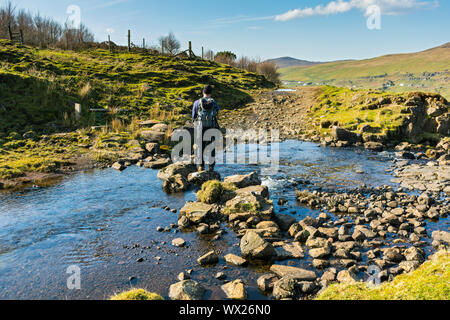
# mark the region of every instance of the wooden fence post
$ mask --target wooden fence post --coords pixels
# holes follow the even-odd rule
[[[81,104],[75,103],[75,117],[76,121],[79,121],[81,117],[82,108]]]
[[[202,60],[204,60],[204,48],[202,45]]]
[[[108,36],[108,47],[111,54],[112,52],[111,39],[109,34]]]
[[[132,31],[128,30],[128,52],[131,52],[131,32]]]
[[[143,48],[145,51],[145,38],[143,38]]]
[[[192,43],[193,42],[189,41],[189,50],[188,48],[189,52],[188,51],[189,58],[192,58]]]
[[[13,35],[12,32],[11,25],[8,25],[9,38],[12,42],[13,39]]]

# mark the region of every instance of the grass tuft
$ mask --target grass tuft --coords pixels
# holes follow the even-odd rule
[[[435,255],[418,269],[410,273],[396,277],[392,282],[382,284],[379,288],[370,289],[365,283],[351,284],[334,284],[329,287],[316,298],[319,300],[450,300],[450,255],[448,251],[441,251]]]
[[[132,290],[115,295],[110,298],[110,300],[117,301],[138,301],[157,300],[164,300],[161,296],[155,293],[151,293],[143,289],[132,289]]]

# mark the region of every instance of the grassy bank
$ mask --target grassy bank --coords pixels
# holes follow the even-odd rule
[[[361,134],[365,141],[385,142],[389,141],[398,142],[410,139],[415,143],[436,144],[444,136],[437,132],[434,124],[428,120],[429,116],[427,112],[428,108],[439,106],[448,112],[450,110],[447,101],[438,94],[427,94],[419,92],[403,93],[390,93],[373,90],[357,90],[328,86],[323,86],[317,100],[317,104],[310,110],[309,115],[313,131],[322,135],[329,135],[332,126],[336,125],[348,130]],[[407,133],[409,123],[414,119],[413,114],[416,107],[422,108],[417,117],[417,130],[411,134]],[[426,121],[430,122],[429,126]]]
[[[97,49],[78,51],[70,51],[55,49],[41,49],[15,44],[5,40],[0,40],[0,143],[0,180],[24,176],[26,172],[52,172],[61,167],[69,165],[71,160],[78,155],[88,154],[95,160],[110,157],[109,153],[126,152],[138,145],[139,128],[136,124],[141,120],[158,120],[173,127],[183,124],[190,116],[193,100],[199,98],[203,85],[212,84],[215,89],[215,96],[222,108],[234,108],[252,100],[251,91],[275,87],[262,76],[210,61],[184,59],[147,53],[111,53],[107,50]],[[75,116],[74,103],[81,103],[83,110],[79,121]],[[105,126],[101,131],[89,130],[93,126]],[[90,109],[99,109],[105,112],[91,112]]]
[[[98,132],[87,129],[83,129],[72,132],[48,135],[38,135],[28,138],[24,138],[17,134],[13,134],[7,137],[7,142],[0,147],[0,179],[7,180],[24,177],[29,173],[49,173],[69,171],[78,166],[80,160],[84,157],[83,161],[101,164],[109,164],[133,152],[133,149],[139,149],[143,147],[140,141],[136,140],[134,133],[125,131],[121,132],[105,131]]]
[[[366,283],[352,284],[338,284],[332,285],[318,296],[318,300],[450,300],[450,255],[448,251],[441,251],[434,256],[427,262],[414,272],[396,277],[392,282],[385,283],[378,287],[373,289],[367,287]]]

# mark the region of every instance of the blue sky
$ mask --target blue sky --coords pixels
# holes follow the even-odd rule
[[[125,44],[127,30],[132,29],[133,42],[141,44],[145,36],[147,43],[156,44],[158,37],[172,30],[186,48],[188,39],[193,42],[195,51],[199,52],[202,46],[218,51],[231,50],[237,54],[266,59],[287,56],[316,61],[369,58],[385,54],[421,51],[450,41],[450,0],[337,0],[330,4],[331,0],[283,0],[279,1],[265,0],[229,0],[225,1],[213,0],[107,0],[12,0],[15,5],[46,16],[51,16],[63,23],[67,18],[67,7],[74,4],[80,7],[82,20],[95,34],[97,40],[106,40],[109,32],[114,42]],[[370,4],[378,4],[381,10],[381,30],[368,30],[366,10]]]

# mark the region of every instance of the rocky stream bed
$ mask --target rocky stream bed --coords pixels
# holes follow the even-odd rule
[[[279,173],[273,176],[259,176],[259,166],[218,166],[217,173],[196,174],[194,166],[182,163],[169,165],[168,159],[157,154],[143,160],[119,162],[111,169],[79,173],[50,188],[33,188],[17,192],[0,194],[2,213],[0,217],[0,298],[55,299],[101,299],[134,287],[141,287],[174,299],[309,299],[333,281],[348,283],[367,280],[374,272],[381,281],[388,281],[400,274],[414,270],[439,248],[449,244],[448,217],[450,206],[447,193],[450,183],[448,162],[440,155],[439,162],[418,151],[394,151],[381,153],[355,148],[330,148],[307,142],[287,141],[281,143],[281,165]],[[82,290],[67,290],[67,267],[77,265],[81,268]],[[198,202],[196,192],[205,181],[222,176],[224,183],[209,183],[198,197],[204,202]]]

